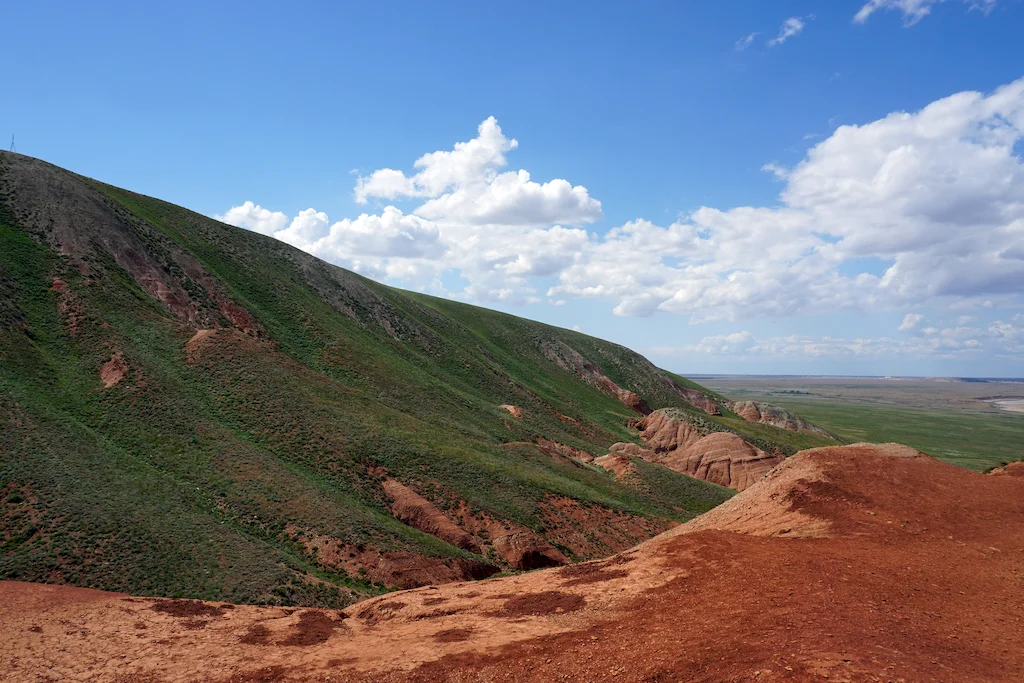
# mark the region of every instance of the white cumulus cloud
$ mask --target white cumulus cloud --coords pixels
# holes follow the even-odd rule
[[[215,219],[236,227],[240,227],[267,235],[280,231],[288,222],[288,216],[281,212],[274,212],[257,205],[250,201],[246,201],[242,205],[233,207],[223,214],[214,216]]]
[[[870,309],[908,307],[928,302],[962,306],[1020,305],[1024,270],[1024,169],[1013,148],[1024,138],[1024,78],[988,94],[964,92],[941,99],[914,113],[898,112],[868,124],[843,126],[811,149],[800,163],[780,176],[785,181],[777,205],[768,207],[701,208],[667,227],[636,219],[592,242],[584,257],[563,271],[548,296],[612,299],[619,314],[644,315],[659,310],[689,315],[692,321],[790,315],[848,308]]]
[[[528,303],[540,300],[530,280],[554,277],[581,258],[591,238],[581,226],[604,218],[600,202],[590,196],[586,188],[560,178],[537,182],[527,170],[503,171],[507,164],[506,154],[518,148],[518,141],[506,137],[492,116],[479,125],[476,138],[455,144],[453,149],[426,153],[414,161],[415,174],[384,168],[358,178],[354,193],[355,202],[366,205],[372,200],[415,200],[420,203],[409,213],[392,205],[331,224],[326,214],[309,208],[288,221],[286,214],[269,212],[248,202],[225,213],[233,224],[267,233],[329,261],[378,277],[437,291],[442,273],[453,269],[470,283],[457,295],[483,302]]]
[[[919,310],[944,306],[962,316],[978,310],[1020,307],[1024,280],[1024,165],[1016,150],[1024,138],[1024,78],[989,93],[961,92],[942,98],[915,112],[895,112],[872,122],[842,126],[808,150],[802,160],[786,168],[765,164],[781,183],[778,199],[765,206],[701,207],[666,225],[639,218],[596,234],[585,228],[603,217],[601,205],[584,187],[559,178],[536,180],[526,170],[504,170],[518,142],[505,136],[493,117],[481,122],[474,139],[417,158],[413,173],[383,168],[357,180],[356,200],[412,200],[413,207],[388,206],[331,224],[325,214],[309,208],[292,219],[249,202],[225,212],[221,220],[272,235],[328,260],[381,279],[481,302],[523,303],[589,298],[607,301],[617,315],[643,316],[662,311],[686,316],[693,322],[802,315],[841,310]],[[440,284],[450,272],[462,288],[449,292]],[[927,337],[921,321],[913,327],[913,338]]]
[[[288,228],[279,231],[274,234],[276,238],[298,247],[315,242],[327,235],[329,224],[329,220],[327,214],[323,212],[318,212],[311,207],[299,213],[292,221]]]
[[[906,332],[913,331],[919,327],[924,320],[924,315],[913,313],[909,313],[904,318],[898,330],[902,332]]]

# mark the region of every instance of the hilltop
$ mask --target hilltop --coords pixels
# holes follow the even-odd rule
[[[830,435],[780,410],[738,404],[660,368],[633,351],[586,335],[469,305],[387,287],[267,237],[230,226],[162,201],[103,184],[29,157],[0,152],[0,494],[2,498],[0,578],[81,586],[142,595],[260,604],[339,607],[388,590],[483,577],[610,556],[729,500],[740,484],[720,475],[734,456],[771,464],[804,448],[837,443]],[[671,463],[645,447],[641,422],[661,415],[685,425],[694,437]],[[707,453],[692,445],[709,436]],[[768,470],[741,479],[744,487]]]
[[[14,680],[37,680],[40,675],[90,680],[305,681],[661,681],[1018,681],[1024,668],[1024,596],[1020,589],[1024,559],[1024,469],[1014,465],[994,475],[983,475],[940,462],[904,446],[859,444],[802,451],[723,505],[633,549],[603,560],[484,581],[415,589],[374,598],[341,611],[289,609],[133,598],[100,591],[0,582],[0,622],[7,647],[0,661]]]

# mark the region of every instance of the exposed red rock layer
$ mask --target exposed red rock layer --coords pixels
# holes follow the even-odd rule
[[[615,453],[642,458],[660,464],[673,470],[700,479],[738,490],[743,490],[757,481],[783,460],[783,456],[768,454],[750,445],[737,435],[727,432],[716,432],[704,435],[688,421],[674,418],[663,411],[656,411],[642,419],[638,425],[641,439],[646,442],[647,448],[632,444],[621,443],[613,444],[610,449]]]
[[[9,681],[64,680],[127,681],[507,681],[674,680],[707,683],[722,681],[1015,681],[1024,669],[1024,592],[1019,588],[1024,557],[1024,478],[975,474],[902,449],[860,445],[804,451],[713,512],[610,559],[469,584],[452,584],[383,595],[341,611],[288,609],[138,598],[84,589],[0,582],[0,669]]]
[[[677,392],[692,405],[712,415],[720,415],[721,411],[717,403],[708,395],[698,390],[689,388],[677,388]]]
[[[631,457],[640,457],[646,460],[655,460],[656,454],[654,451],[632,443],[619,442],[611,445],[609,449],[611,452]]]
[[[540,449],[547,454],[561,461],[566,462],[571,459],[581,462],[593,462],[594,456],[580,449],[548,439],[544,437],[539,437],[537,444]]]
[[[342,543],[338,539],[290,526],[284,531],[309,552],[316,552],[319,561],[326,566],[343,571],[353,576],[363,576],[374,583],[401,588],[413,588],[426,585],[484,578],[495,573],[497,568],[479,561],[466,558],[447,558],[431,557],[407,551],[386,551],[370,546],[356,546]]]
[[[411,489],[393,479],[386,479],[382,485],[391,502],[389,509],[393,516],[412,527],[437,537],[451,544],[474,553],[479,553],[481,549],[476,539],[458,526],[434,505]]]
[[[512,569],[526,570],[565,564],[568,560],[559,550],[527,528],[513,522],[497,520],[485,515],[472,515],[462,502],[463,508],[457,516],[458,522],[445,515],[440,509],[408,487],[393,479],[387,479],[382,484],[391,501],[389,510],[399,520],[419,530],[437,537],[451,544],[478,554],[485,552],[485,545],[489,545]]]
[[[635,474],[635,469],[630,458],[626,456],[613,452],[595,459],[594,463],[613,473],[616,479],[621,479],[631,475]]]
[[[649,447],[657,452],[671,451],[684,448],[699,440],[704,435],[689,422],[673,418],[663,411],[656,411],[639,422],[637,426],[640,431],[640,437]]]
[[[724,432],[715,432],[703,437],[686,448],[670,452],[661,457],[658,461],[667,467],[700,479],[741,491],[754,484],[785,458],[780,455],[771,455],[752,446],[735,434]]]
[[[765,424],[792,431],[810,431],[826,435],[826,431],[814,425],[803,418],[783,408],[753,401],[739,401],[732,404],[732,410],[746,421]]]

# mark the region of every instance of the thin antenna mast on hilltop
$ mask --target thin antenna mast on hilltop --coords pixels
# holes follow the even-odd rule
[[[9,152],[16,152],[15,141],[15,137],[12,133],[12,138]]]

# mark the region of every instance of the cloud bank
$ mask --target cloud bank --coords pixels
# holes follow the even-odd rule
[[[713,357],[732,358],[745,356],[776,359],[848,359],[882,357],[965,359],[984,357],[1019,357],[1024,354],[1024,316],[1016,315],[1009,321],[996,320],[984,328],[961,325],[940,328],[908,329],[907,320],[899,329],[903,336],[853,339],[828,336],[789,335],[757,338],[746,330],[726,335],[704,337],[700,342],[676,347],[653,347],[651,353],[661,356],[690,356],[700,354]],[[911,320],[911,328],[915,328],[920,321],[917,315],[918,320]]]
[[[843,126],[811,148],[795,167],[765,166],[783,183],[776,203],[770,206],[702,207],[665,226],[640,217],[597,234],[586,227],[603,219],[601,203],[582,186],[561,178],[537,181],[525,170],[507,170],[509,156],[519,143],[505,136],[494,117],[482,121],[474,139],[418,157],[410,172],[383,168],[357,179],[354,201],[378,209],[331,223],[326,214],[309,208],[291,219],[248,201],[217,217],[223,221],[274,236],[318,256],[382,280],[479,302],[530,303],[546,297],[554,304],[578,297],[607,301],[618,315],[645,316],[658,311],[686,316],[691,322],[805,315],[839,310],[906,311],[938,306],[963,308],[1020,306],[1024,272],[1024,167],[1016,149],[1024,135],[1024,78],[989,93],[963,92],[935,101],[917,112],[896,112],[870,123]],[[707,344],[735,344],[742,340],[711,340]],[[451,273],[460,285],[441,285]],[[909,315],[904,325],[917,325]]]

